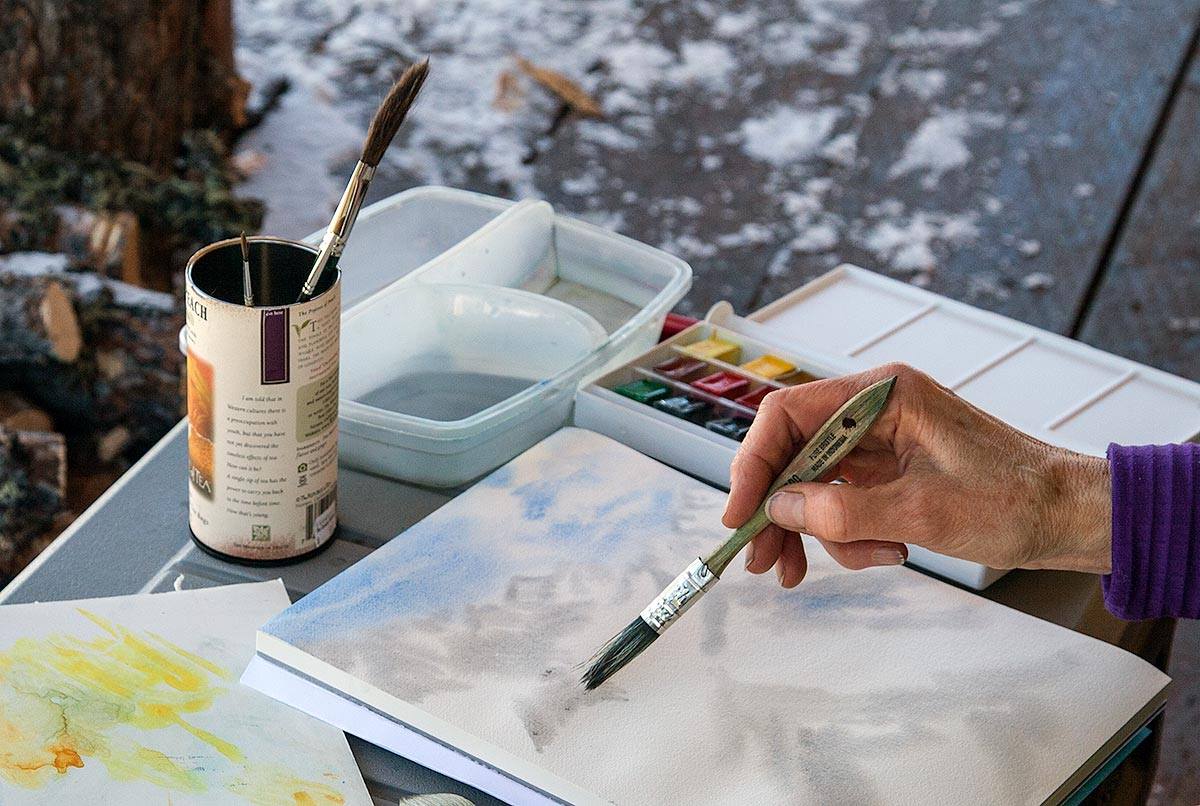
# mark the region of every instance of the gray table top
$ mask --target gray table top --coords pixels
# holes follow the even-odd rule
[[[261,568],[229,564],[202,552],[190,539],[187,521],[186,423],[181,422],[100,498],[0,594],[0,604],[66,600],[203,587],[281,578],[293,602],[448,501],[456,491],[420,488],[342,468],[339,474],[339,530],[330,547],[311,559],[288,566]],[[1071,628],[1077,626],[1085,604],[1097,585],[1095,577],[1063,572],[1011,572],[982,594],[989,598]],[[449,792],[461,794],[480,806],[500,803],[491,797],[350,736],[351,747],[373,794],[388,801],[404,795]]]

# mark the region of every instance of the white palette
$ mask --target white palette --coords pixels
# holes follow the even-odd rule
[[[729,302],[717,303],[696,330],[677,335],[670,343],[693,341],[711,332],[773,352],[820,376],[852,373],[894,360],[922,369],[972,403],[1039,439],[1085,453],[1103,456],[1109,443],[1156,444],[1194,440],[1200,433],[1200,385],[1030,326],[849,265],[833,270],[745,318],[735,315]],[[730,440],[610,392],[611,387],[635,376],[632,368],[655,362],[663,350],[662,344],[584,388],[577,397],[575,423],[609,435],[647,454],[727,488],[730,462],[738,446]],[[910,547],[911,563],[979,590],[1003,576],[1001,571]]]

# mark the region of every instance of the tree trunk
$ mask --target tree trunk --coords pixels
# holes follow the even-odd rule
[[[67,152],[98,152],[142,163],[162,176],[171,173],[184,131],[209,128],[228,135],[244,124],[248,86],[237,74],[234,62],[231,0],[0,0],[0,120],[35,113],[51,146]]]

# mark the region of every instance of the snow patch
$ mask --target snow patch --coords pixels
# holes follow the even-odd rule
[[[965,141],[977,127],[994,129],[1003,125],[1004,117],[991,113],[960,110],[939,110],[934,116],[924,120],[905,145],[901,158],[889,168],[888,176],[893,179],[915,171],[925,171],[921,186],[932,189],[945,173],[965,166],[972,157]]]
[[[846,132],[833,138],[820,150],[820,155],[829,162],[846,167],[853,166],[857,158],[857,132]]]
[[[809,159],[825,144],[841,113],[837,107],[827,106],[814,109],[798,109],[793,107],[779,106],[764,117],[748,119],[742,123],[741,130],[744,151],[750,156],[778,167]]]
[[[65,254],[49,253],[34,251],[27,251],[0,255],[0,271],[25,276],[33,276],[66,272],[68,268],[68,259]]]
[[[918,211],[905,218],[894,211],[893,216],[876,222],[855,238],[859,245],[873,253],[893,270],[900,272],[930,272],[937,266],[937,259],[934,249],[937,244],[958,245],[973,242],[979,235],[975,213],[954,215]],[[895,207],[889,204],[888,210],[895,211]]]
[[[977,29],[967,28],[939,29],[919,29],[911,26],[904,31],[891,37],[888,42],[893,49],[927,51],[935,49],[948,50],[958,50],[979,47],[993,37],[999,30],[1000,26],[992,21],[987,21]]]
[[[1054,276],[1043,272],[1034,272],[1024,276],[1021,282],[1022,286],[1027,290],[1034,291],[1042,291],[1050,289],[1054,286],[1056,281]]]
[[[736,60],[727,45],[714,41],[691,41],[682,43],[680,47],[680,63],[669,71],[670,80],[682,84],[702,84],[711,91],[720,91],[729,89],[731,77],[737,67]]]

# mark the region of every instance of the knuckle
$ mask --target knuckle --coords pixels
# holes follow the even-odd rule
[[[760,417],[764,417],[773,419],[781,414],[785,404],[784,394],[789,390],[777,389],[767,394],[759,404],[758,417],[754,418],[756,422]]]

